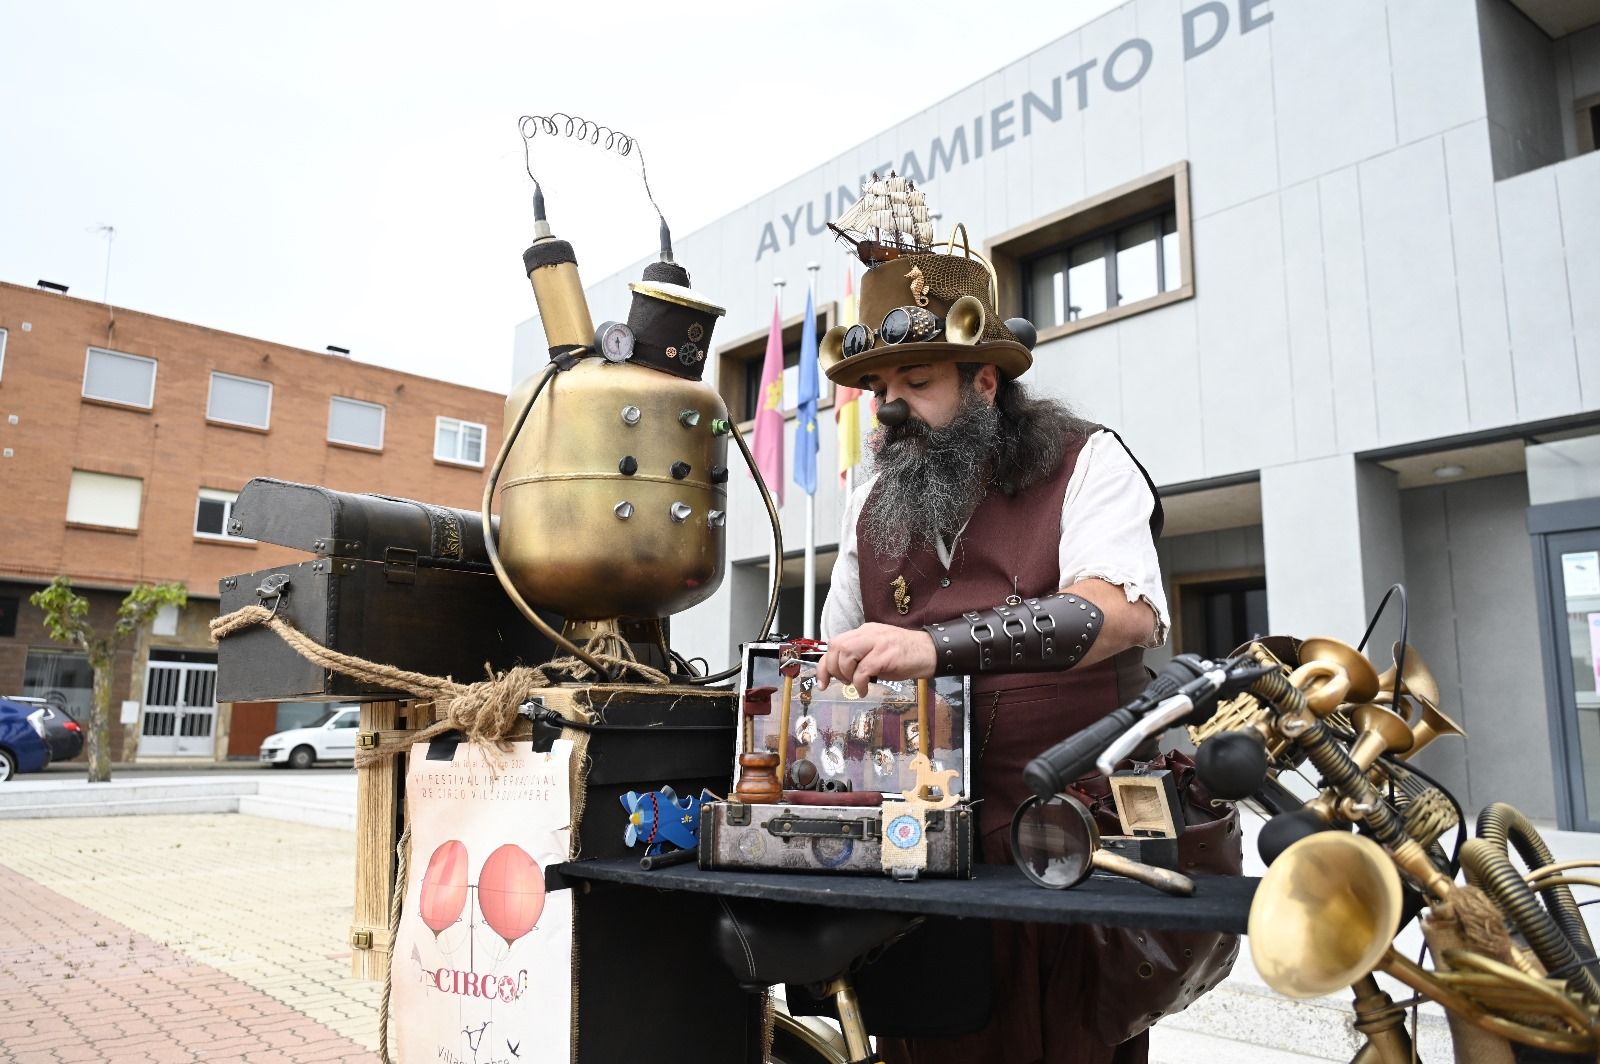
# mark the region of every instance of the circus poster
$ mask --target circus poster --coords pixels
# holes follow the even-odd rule
[[[402,1064],[567,1064],[570,1044],[572,911],[570,891],[545,892],[544,869],[566,859],[570,838],[570,740],[557,740],[547,754],[534,751],[530,742],[515,743],[503,754],[463,743],[453,748],[416,743],[410,751],[405,795],[412,835],[405,895],[392,958],[391,1053]]]

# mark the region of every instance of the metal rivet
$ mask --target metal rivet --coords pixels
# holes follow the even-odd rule
[[[678,419],[683,426],[689,428],[697,426],[701,419],[701,415],[699,411],[694,409],[684,409],[679,412]]]
[[[710,527],[717,528],[724,527],[726,516],[724,512],[719,510],[709,510],[707,517],[707,522]]]
[[[634,456],[628,455],[621,459],[618,465],[619,472],[624,475],[631,476],[637,472],[638,466],[638,461]]]
[[[943,577],[940,581],[940,586],[943,588],[947,588],[951,586],[951,580],[947,577]]]
[[[682,480],[687,477],[691,470],[689,463],[680,460],[672,464],[670,471],[674,479]]]
[[[670,510],[670,515],[673,521],[680,523],[685,521],[692,515],[693,511],[689,505],[680,501],[672,503]]]
[[[711,430],[714,436],[729,435],[732,431],[732,425],[727,419],[718,418],[711,421]]]
[[[728,480],[729,472],[727,467],[719,465],[712,465],[710,472],[710,481],[714,484],[720,484],[724,483]]]
[[[943,642],[948,643],[950,642],[950,637],[946,636],[941,637]]]
[[[621,418],[624,423],[630,425],[637,425],[640,421],[642,417],[642,413],[639,407],[630,404],[623,407],[620,413]]]
[[[1085,610],[1087,609],[1087,605],[1080,603],[1079,606],[1080,610]]]
[[[620,501],[615,506],[613,511],[616,517],[621,520],[628,520],[634,514],[634,508],[632,503],[627,501]]]

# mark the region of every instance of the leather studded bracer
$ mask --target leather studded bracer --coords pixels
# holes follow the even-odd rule
[[[986,611],[971,611],[953,619],[928,625],[924,629],[934,640],[937,662],[936,675],[966,675],[1003,672],[1058,671],[1070,669],[1084,659],[1103,626],[1103,617],[1095,603],[1072,594],[1055,594],[1025,599],[1015,598]]]

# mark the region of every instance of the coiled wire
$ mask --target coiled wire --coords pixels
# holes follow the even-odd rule
[[[531,145],[538,136],[560,137],[591,144],[625,158],[637,152],[641,177],[647,197],[665,226],[665,218],[650,189],[643,151],[633,137],[611,127],[583,117],[560,112],[553,112],[546,115],[523,115],[518,120],[519,132],[523,140],[525,167],[538,192],[540,184],[531,167]]]

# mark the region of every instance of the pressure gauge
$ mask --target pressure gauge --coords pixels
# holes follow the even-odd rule
[[[635,337],[633,330],[623,322],[608,321],[602,323],[596,331],[596,344],[605,359],[614,363],[626,362],[634,352]]]

